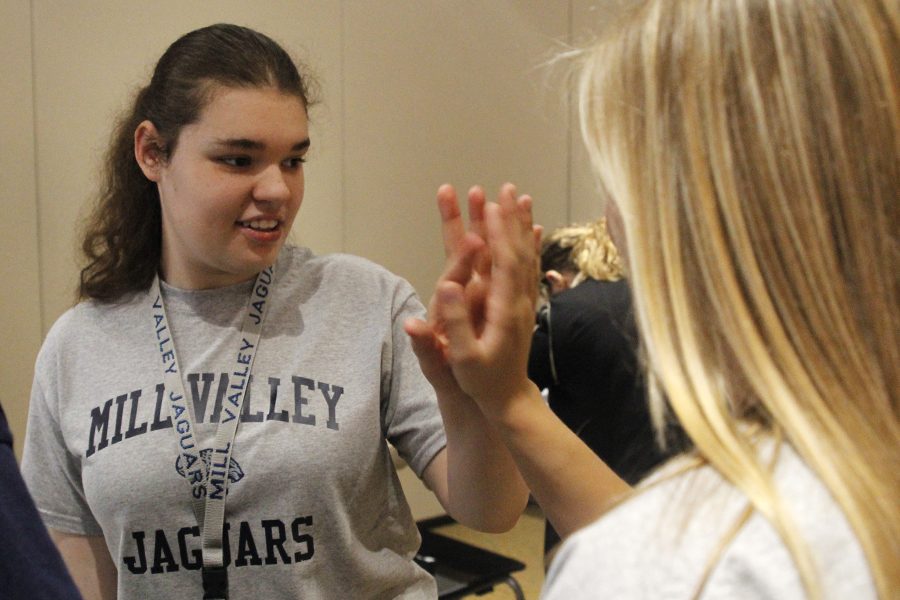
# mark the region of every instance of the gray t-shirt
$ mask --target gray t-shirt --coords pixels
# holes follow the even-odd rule
[[[425,312],[409,283],[370,262],[346,255],[314,256],[308,249],[285,247],[275,267],[276,280],[232,454],[226,510],[226,561],[232,600],[271,598],[435,598],[434,580],[411,561],[420,541],[385,442],[389,440],[418,475],[447,443],[434,392],[422,375],[402,326],[404,318]],[[118,569],[118,599],[201,599],[199,530],[191,509],[190,488],[177,457],[177,439],[163,394],[163,377],[149,294],[139,294],[115,306],[85,301],[64,314],[51,330],[38,356],[22,470],[48,527],[75,534],[103,535]],[[216,424],[239,376],[233,376],[241,322],[253,282],[215,290],[191,291],[161,287],[201,449],[211,447]]]
[[[591,598],[630,599],[694,599],[711,559],[716,556],[724,535],[731,530],[747,504],[747,498],[708,467],[666,479],[664,475],[651,477],[647,488],[582,530],[572,535],[564,544],[550,568],[542,597],[551,600],[574,600]],[[789,446],[782,447],[775,474],[777,486],[816,562],[823,598],[865,600],[878,597],[862,550],[846,519],[822,483]],[[798,572],[787,549],[768,520],[754,512],[716,562],[699,598],[711,599],[797,599],[806,597]]]

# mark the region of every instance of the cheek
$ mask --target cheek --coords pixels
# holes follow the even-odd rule
[[[195,203],[191,201],[196,197],[195,191],[190,184],[191,179],[184,176],[181,169],[170,167],[161,178],[157,186],[163,211],[173,215],[177,215],[182,219],[189,215]]]
[[[296,214],[303,202],[305,193],[305,181],[301,173],[301,175],[293,187],[291,197],[291,209],[294,216]]]
[[[182,235],[188,235],[192,232],[219,230],[233,221],[235,209],[230,202],[222,201],[229,198],[226,190],[218,190],[211,186],[192,184],[183,180],[167,182],[160,186],[160,199],[163,212],[166,216],[164,223],[171,230],[180,230]]]

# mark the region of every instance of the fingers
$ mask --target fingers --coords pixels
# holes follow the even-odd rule
[[[478,342],[471,321],[464,297],[464,289],[460,286],[451,282],[442,282],[437,286],[435,306],[438,320],[446,335],[447,353],[451,364],[471,356],[477,351]]]
[[[518,196],[515,185],[507,183],[501,186],[496,203],[487,203],[483,187],[474,186],[468,190],[469,230],[467,234],[454,188],[449,183],[440,187],[437,196],[441,217],[444,249],[449,260],[439,282],[453,282],[465,288],[463,299],[469,312],[469,319],[476,319],[475,330],[478,334],[483,328],[480,323],[485,315],[485,300],[496,265],[493,261],[502,256],[505,280],[502,296],[511,301],[518,295],[524,295],[534,301],[537,291],[538,254],[541,229],[533,224],[531,196],[525,195]]]
[[[525,292],[532,301],[536,299],[540,270],[540,234],[542,227],[534,225],[532,209],[533,201],[531,197],[527,195],[517,197],[517,216],[521,226],[518,236],[522,246],[520,250],[523,262],[527,264],[530,256],[532,275],[526,282]]]
[[[450,257],[465,234],[465,227],[459,207],[456,192],[452,185],[444,184],[438,189],[437,200],[441,221],[445,256]]]
[[[543,237],[543,233],[544,229],[542,225],[534,225],[533,229],[535,248],[536,254],[540,255],[541,248]]]
[[[404,321],[404,329],[410,338],[411,346],[421,365],[423,372],[427,375],[435,370],[443,361],[443,352],[437,336],[431,324],[416,318],[409,318]]]
[[[410,339],[412,349],[418,360],[421,369],[423,373],[435,389],[439,391],[454,389],[455,381],[446,362],[445,345],[435,331],[431,324],[416,318],[408,318],[404,323],[404,328]]]
[[[468,193],[469,218],[470,226],[470,230],[483,238],[485,237],[484,208],[486,204],[486,198],[484,190],[479,186],[473,186]]]
[[[484,217],[484,210],[487,203],[485,193],[482,187],[478,186],[473,186],[469,191],[468,197],[469,215],[469,230],[475,234],[486,240],[486,229]],[[476,261],[474,266],[477,273],[483,277],[487,277],[490,271],[491,265],[489,252],[485,249],[479,256]]]
[[[541,261],[541,252],[544,228],[540,225],[533,225],[534,246],[535,250],[534,263],[534,270],[537,275],[536,282],[540,281],[540,276],[542,272]],[[535,283],[534,290],[534,299],[536,300],[539,293],[539,283]]]
[[[524,377],[534,318],[533,309],[537,280],[537,259],[541,229],[533,224],[531,198],[526,195],[519,196],[514,185],[506,183],[500,190],[496,202],[488,203],[482,188],[475,186],[468,191],[469,227],[465,226],[454,187],[442,185],[437,195],[447,262],[430,303],[428,321],[409,320],[404,325],[423,371],[435,388],[466,394],[475,399],[493,397],[498,377]]]
[[[533,233],[534,225],[533,220],[532,209],[533,201],[530,195],[525,194],[520,196],[516,199],[517,209],[517,214],[519,218],[526,230]]]
[[[472,233],[464,233],[450,254],[444,271],[439,281],[451,281],[463,285],[469,282],[472,276],[474,264],[483,251],[485,244],[483,239]]]
[[[413,341],[413,344],[427,344],[435,340],[435,336],[430,325],[425,321],[421,319],[411,317],[405,320],[403,324],[404,329]]]
[[[531,211],[532,199],[526,195],[516,197],[516,189],[512,184],[506,184],[501,189],[496,205],[487,207],[486,214],[487,235],[494,265],[492,277],[501,276],[499,291],[509,295],[525,294],[529,296],[536,286],[537,276],[537,261],[536,234]]]

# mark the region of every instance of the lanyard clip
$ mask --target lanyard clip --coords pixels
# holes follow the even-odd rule
[[[203,600],[227,600],[228,596],[228,592],[227,571],[225,566],[213,566],[215,567],[202,566],[202,580],[204,592]]]

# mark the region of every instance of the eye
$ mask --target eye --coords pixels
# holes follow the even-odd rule
[[[293,170],[299,169],[306,161],[305,156],[296,156],[284,160],[282,164],[287,168]]]
[[[252,162],[251,158],[247,156],[226,156],[218,159],[218,161],[226,165],[237,168],[241,168],[251,166]]]

